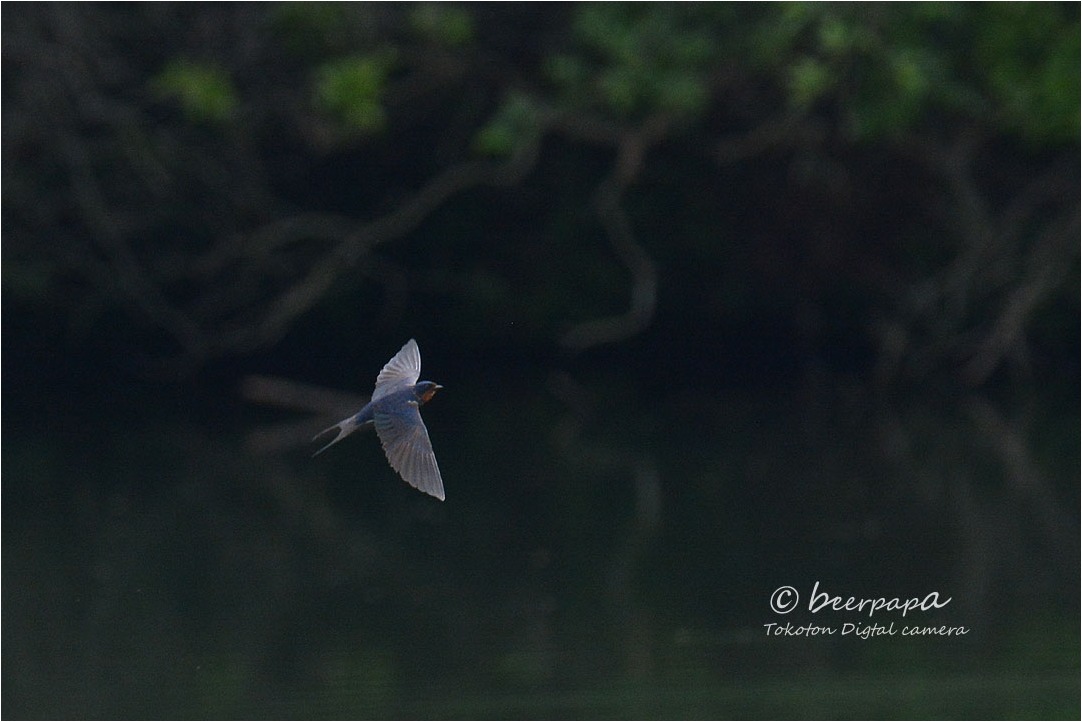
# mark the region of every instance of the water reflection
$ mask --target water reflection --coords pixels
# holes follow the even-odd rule
[[[19,412],[5,417],[4,492],[4,712],[6,716],[558,717],[873,716],[1065,716],[1077,711],[1078,687],[1078,417],[1049,400],[1008,403],[976,398],[896,406],[835,382],[777,394],[720,391],[706,400],[692,392],[651,399],[613,379],[540,375],[511,401],[461,382],[426,419],[447,481],[448,501],[439,505],[408,488],[387,470],[377,443],[351,443],[339,457],[312,463],[306,450],[272,454],[244,452],[243,436],[269,419],[262,413],[167,412],[132,426],[133,409],[119,406],[93,420]],[[783,583],[808,591],[816,581],[843,595],[905,597],[937,590],[954,601],[920,620],[971,628],[965,638],[771,638],[763,632],[765,622],[823,620],[804,611],[783,619],[768,608],[769,594]],[[835,614],[831,623],[868,620]]]

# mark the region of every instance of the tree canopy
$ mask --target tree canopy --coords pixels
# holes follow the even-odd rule
[[[1079,66],[1079,7],[1071,4],[625,4],[523,5],[282,3],[270,5],[15,5],[5,8],[4,294],[32,317],[63,318],[55,337],[197,368],[209,360],[265,351],[304,326],[380,329],[425,302],[447,309],[434,321],[450,333],[484,344],[499,318],[524,345],[579,349],[644,333],[726,335],[766,319],[802,344],[850,343],[886,376],[948,368],[979,384],[1001,367],[1023,364],[1032,344],[1056,349],[1077,311]]]

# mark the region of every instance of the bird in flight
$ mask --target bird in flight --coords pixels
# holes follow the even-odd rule
[[[314,440],[333,430],[338,429],[337,436],[313,455],[318,455],[359,428],[373,424],[390,465],[410,485],[441,500],[445,498],[443,483],[426,427],[419,412],[419,407],[429,401],[442,386],[430,381],[418,381],[421,365],[419,349],[415,339],[410,339],[378,374],[370,402],[357,413],[317,434]]]

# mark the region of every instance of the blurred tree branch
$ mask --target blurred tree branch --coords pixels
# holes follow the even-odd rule
[[[963,135],[947,145],[928,137],[912,138],[907,147],[941,180],[946,195],[940,209],[949,224],[956,227],[962,241],[949,263],[906,289],[899,301],[901,313],[895,316],[906,348],[893,351],[908,356],[914,366],[908,370],[922,375],[935,365],[954,358],[960,363],[960,376],[968,385],[981,385],[1006,359],[1024,370],[1026,354],[1026,329],[1033,312],[1063,286],[1078,255],[1079,217],[1075,163],[1057,161],[1016,191],[998,214],[990,210],[990,199],[972,170],[983,142],[976,133]]]
[[[651,145],[665,137],[668,124],[668,118],[656,117],[647,120],[642,126],[633,131],[621,134],[615,139],[617,154],[611,174],[598,185],[595,207],[617,258],[628,268],[633,278],[629,309],[625,315],[581,323],[564,334],[560,343],[567,349],[580,350],[590,346],[622,340],[644,330],[653,318],[657,299],[657,270],[650,256],[642,245],[636,241],[631,223],[621,203],[622,196],[638,176],[644,162],[644,156]]]

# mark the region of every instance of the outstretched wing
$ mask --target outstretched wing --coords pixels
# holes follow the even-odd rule
[[[401,477],[412,486],[441,500],[445,499],[443,483],[427,431],[416,405],[410,404],[403,409],[395,412],[377,411],[374,420],[376,430],[390,464]]]
[[[419,349],[415,340],[411,338],[400,350],[383,368],[377,377],[371,400],[375,401],[398,389],[415,384],[419,378],[421,363]]]

